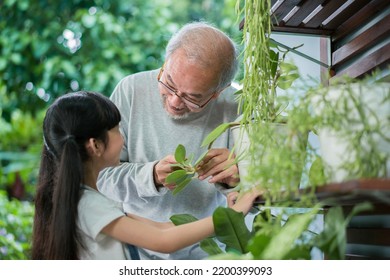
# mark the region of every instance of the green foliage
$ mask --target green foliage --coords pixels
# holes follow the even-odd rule
[[[315,233],[309,230],[309,226],[313,221],[315,216],[322,213],[322,206],[318,204],[312,208],[298,213],[288,215],[287,211],[276,215],[272,215],[269,210],[263,210],[260,214],[256,216],[252,232],[247,231],[243,214],[239,215],[229,208],[218,208],[213,215],[215,226],[216,236],[220,241],[226,245],[226,252],[219,254],[212,254],[209,259],[250,259],[273,260],[306,259],[310,259],[313,248],[317,248],[330,259],[344,259],[346,247],[346,228],[352,217],[362,211],[366,211],[372,209],[372,205],[368,203],[361,203],[354,207],[347,217],[344,217],[341,207],[333,207],[329,209],[325,219],[324,230],[319,233]],[[285,215],[289,217],[284,221]],[[229,217],[230,213],[234,213]]]
[[[25,151],[35,151],[41,147],[42,140],[42,124],[45,111],[41,109],[37,114],[33,115],[29,112],[24,112],[20,109],[16,109],[11,112],[9,123],[5,118],[0,118],[0,136],[2,140],[0,144],[0,150]],[[37,146],[39,142],[39,148]],[[0,117],[2,117],[1,113]]]
[[[29,252],[31,244],[31,239],[34,207],[31,201],[34,195],[37,175],[40,159],[40,152],[42,144],[42,130],[41,130],[44,111],[39,112],[34,116],[29,112],[23,112],[16,108],[10,115],[10,120],[8,123],[4,118],[0,118],[0,138],[2,139],[0,145],[0,259],[29,259]],[[9,201],[8,197],[13,195],[25,201],[20,201],[13,198]],[[11,194],[5,193],[7,189]]]
[[[4,118],[0,118],[0,137],[2,140],[0,144],[0,190],[5,190],[11,188],[16,182],[19,175],[22,184],[25,189],[26,193],[23,199],[31,199],[35,191],[35,186],[40,160],[40,153],[42,145],[42,123],[44,114],[44,110],[39,111],[34,117],[30,112],[26,112],[16,109],[11,114],[9,123]]]
[[[187,22],[205,20],[220,28],[237,40],[240,35],[234,9],[235,0],[212,1],[206,0],[185,0],[181,1],[167,0],[156,1],[128,0],[113,1],[107,0],[5,0],[0,2],[0,169],[0,191],[6,189],[15,182],[17,176],[21,177],[28,194],[27,199],[33,198],[39,163],[39,155],[42,145],[42,118],[46,107],[57,97],[70,91],[87,90],[100,92],[109,96],[120,79],[129,74],[160,67],[164,60],[165,46],[171,35]]]
[[[22,202],[17,200],[13,200],[9,201],[5,192],[0,189],[0,260],[8,260],[29,259],[29,252],[31,245],[32,225],[33,221],[34,209],[31,203],[26,201]]]
[[[40,112],[34,116],[28,112],[23,112],[17,109],[12,112],[9,122],[3,118],[0,111],[0,222],[0,259],[5,260],[10,260],[29,259],[29,252],[31,244],[31,239],[34,207],[30,201],[35,193],[35,187],[39,164],[39,154],[42,144],[42,134],[41,130],[42,124],[43,112]],[[9,200],[8,196],[16,196],[27,201],[21,201],[14,199]],[[7,189],[11,194],[5,193]],[[12,189],[17,186],[18,190]]]
[[[5,0],[0,3],[0,84],[0,95],[7,94],[7,102],[2,104],[4,113],[3,117],[8,120],[11,113],[15,108],[34,113],[56,97],[70,91],[84,89],[101,92],[110,95],[118,81],[128,74],[157,68],[163,64],[165,46],[169,37],[182,25],[193,20],[207,20],[233,36],[238,37],[239,32],[234,9],[234,0],[214,1],[199,0],[195,1],[184,0],[180,1],[146,1],[140,0],[126,1],[94,0],[90,1],[70,0]]]
[[[1,8],[0,25],[0,73],[3,78],[0,88],[4,89],[12,102],[6,110],[11,110],[14,104],[23,110],[35,112],[39,108],[44,107],[46,102],[71,90],[85,89],[98,91],[109,95],[118,81],[132,70],[139,71],[156,67],[161,63],[161,56],[170,30],[166,28],[170,17],[160,15],[166,8],[154,5],[147,1],[135,0],[130,4],[126,1],[108,1],[104,0],[88,1],[52,1],[37,0],[33,1],[5,1]],[[161,19],[157,21],[150,21],[146,14],[140,14],[140,6]],[[134,28],[139,25],[145,29]]]
[[[245,223],[244,216],[235,215],[233,219],[225,219],[218,218],[218,227],[221,229],[234,227],[238,229],[219,231],[223,238],[217,234],[217,238],[225,244],[229,249],[229,245],[236,243],[235,250],[225,250],[228,252],[218,255],[213,255],[210,259],[225,259],[227,254],[234,259],[272,259],[276,260],[293,259],[310,259],[310,253],[313,247],[310,243],[314,237],[311,233],[311,238],[307,239],[307,230],[308,226],[312,221],[314,216],[318,211],[318,209],[291,216],[286,221],[282,220],[283,214],[273,216],[265,211],[256,216],[252,233],[247,230]],[[217,211],[228,213],[232,209],[222,208]]]
[[[306,158],[307,138],[307,134],[289,128],[288,125],[283,124],[263,123],[264,124],[252,127],[250,132],[252,139],[257,139],[256,141],[252,140],[248,149],[250,157],[250,164],[248,168],[248,175],[246,179],[251,183],[263,187],[266,191],[265,196],[273,201],[277,201],[284,200],[298,191],[300,184],[302,175],[306,171],[304,167]]]
[[[244,14],[245,18],[245,23],[243,29],[243,36],[242,41],[245,45],[244,54],[244,68],[245,75],[243,81],[243,89],[240,95],[240,111],[243,115],[242,121],[246,123],[251,121],[254,116],[260,114],[260,118],[268,120],[274,116],[274,96],[275,92],[270,91],[272,78],[272,59],[270,58],[269,37],[271,33],[271,18],[268,16],[271,5],[269,0],[264,1],[246,1],[243,7],[239,12]],[[258,107],[263,110],[258,111]],[[237,2],[242,2],[239,0]]]
[[[374,177],[381,177],[385,174],[388,151],[380,152],[374,140],[383,139],[383,143],[389,143],[387,133],[389,125],[388,119],[378,118],[375,111],[364,100],[372,98],[381,100],[380,104],[387,104],[390,99],[388,86],[385,84],[381,92],[384,94],[368,97],[366,88],[371,84],[366,81],[359,81],[360,91],[356,92],[356,84],[348,82],[341,85],[342,91],[337,98],[331,98],[329,90],[315,87],[310,90],[290,109],[287,124],[289,131],[286,137],[282,137],[273,131],[264,123],[256,128],[252,142],[251,154],[254,155],[250,175],[255,183],[267,190],[264,196],[265,202],[264,209],[284,209],[292,207],[294,213],[268,214],[267,210],[256,217],[253,230],[246,249],[241,255],[226,253],[212,256],[213,259],[310,259],[313,248],[317,248],[330,259],[344,259],[346,248],[346,228],[352,217],[361,211],[370,210],[370,205],[366,203],[356,205],[346,218],[341,207],[332,207],[327,210],[324,223],[324,230],[317,233],[309,231],[310,226],[316,216],[322,213],[323,204],[316,204],[316,200],[313,194],[315,187],[329,182],[329,174],[325,172],[326,167],[321,157],[314,151],[314,147],[306,146],[306,141],[302,141],[299,149],[295,151],[291,146],[294,135],[304,135],[310,130],[316,131],[325,128],[331,128],[342,133],[343,137],[352,140],[346,151],[355,150],[356,159],[349,156],[346,169],[357,178]],[[298,185],[292,185],[293,174],[299,175],[303,172],[308,172],[309,181],[304,182],[307,192],[299,194],[300,201],[296,201],[294,193],[290,193],[290,188],[298,191]],[[307,161],[312,162],[310,170],[302,170],[302,164],[305,159],[305,152]],[[234,240],[238,237],[234,235],[224,236],[224,240]],[[231,227],[230,221],[224,220],[225,227]],[[308,209],[300,213],[299,208],[307,208]],[[259,149],[253,149],[257,144]],[[390,107],[384,106],[381,110]],[[365,138],[370,140],[361,141]]]
[[[309,182],[308,181],[309,186],[321,186],[325,184],[327,180],[326,177],[325,173],[324,164],[321,157],[319,155],[315,155],[314,160],[313,160],[309,170],[308,176]]]
[[[352,217],[358,213],[362,211],[372,210],[372,205],[369,203],[362,203],[354,206],[352,210],[347,217],[344,217],[343,211],[341,207],[334,207],[330,208],[326,216],[325,221],[324,230],[313,240],[313,244],[315,244],[318,248],[327,253],[328,259],[344,259],[345,255],[346,245],[346,228]]]
[[[318,213],[318,209],[314,209],[304,213],[290,215],[285,223],[281,226],[276,227],[277,230],[271,231],[273,235],[269,235],[269,231],[258,230],[251,246],[251,248],[262,249],[261,251],[254,255],[254,259],[273,259],[278,260],[294,258],[303,259],[310,259],[311,246],[305,245],[302,241],[304,238],[304,233],[308,228],[314,217]],[[267,244],[256,244],[256,240],[259,241],[267,240]]]
[[[240,106],[239,111],[242,115],[241,122],[246,124],[254,120],[258,123],[263,120],[267,122],[277,120],[281,112],[281,105],[278,101],[277,96],[277,89],[288,89],[299,76],[298,67],[292,63],[285,61],[286,55],[290,51],[280,47],[275,41],[270,38],[271,32],[271,19],[269,15],[271,4],[271,0],[262,0],[260,1],[245,1],[245,5],[237,11],[245,15],[245,23],[243,27],[243,31],[242,42],[244,46],[243,57],[244,55],[244,69],[245,75],[242,80],[243,88],[238,97]],[[241,0],[237,0],[237,6],[240,5]],[[300,47],[302,45],[293,48],[293,50]]]
[[[289,49],[284,47],[270,38],[272,21],[270,16],[271,0],[245,1],[239,10],[245,17],[242,42],[244,46],[244,61],[245,75],[242,81],[243,88],[237,96],[239,101],[240,127],[246,132],[240,132],[241,137],[247,133],[250,144],[246,151],[246,157],[239,160],[246,160],[249,167],[247,174],[243,179],[251,185],[259,185],[267,190],[266,194],[278,200],[275,195],[280,194],[281,190],[296,191],[299,185],[304,164],[308,131],[292,129],[287,125],[289,116],[287,108],[293,98],[279,93],[279,91],[288,89],[299,76],[298,67],[294,64],[286,61],[286,56],[290,51],[300,47],[302,45]],[[240,6],[242,1],[238,0],[236,6]]]

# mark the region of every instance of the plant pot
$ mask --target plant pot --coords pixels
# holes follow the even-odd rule
[[[320,150],[328,183],[333,182],[342,182],[347,180],[363,178],[389,177],[390,173],[390,83],[362,84],[354,83],[348,85],[332,86],[319,97],[314,98],[314,106],[317,116],[323,117],[323,122],[318,130]]]
[[[241,126],[232,127],[231,130],[235,145],[235,152],[239,160],[238,165],[240,176],[240,183],[244,189],[259,185],[267,189],[270,194],[276,199],[284,191],[298,191],[302,175],[306,150],[307,136],[296,135],[291,132],[287,124],[277,123],[268,124],[264,123],[259,126],[252,125],[247,127]]]
[[[240,177],[240,184],[244,186],[248,186],[249,187],[255,185],[248,180],[248,171],[250,163],[249,151],[250,147],[250,142],[247,130],[242,128],[241,126],[235,126],[231,128],[232,135],[235,146],[234,150],[236,155],[238,159],[238,163],[237,163],[239,171]]]

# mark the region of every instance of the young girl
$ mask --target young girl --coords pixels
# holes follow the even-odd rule
[[[90,92],[77,92],[64,95],[56,100],[48,109],[43,124],[44,144],[40,169],[38,187],[36,195],[32,253],[32,259],[132,259],[130,252],[136,247],[126,246],[128,244],[166,253],[175,251],[202,240],[213,234],[213,225],[211,217],[176,227],[171,222],[163,223],[155,222],[138,216],[123,212],[121,205],[107,198],[98,192],[96,183],[99,172],[104,168],[118,164],[123,142],[119,129],[120,113],[114,104],[103,95]],[[260,194],[254,191],[243,195],[234,205],[233,201],[237,196],[232,194],[228,198],[229,206],[235,210],[247,214],[254,200]]]

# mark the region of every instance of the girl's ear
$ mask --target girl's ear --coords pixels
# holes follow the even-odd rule
[[[99,157],[103,154],[104,148],[104,146],[102,142],[94,138],[90,138],[86,143],[86,148],[90,156],[95,156]]]

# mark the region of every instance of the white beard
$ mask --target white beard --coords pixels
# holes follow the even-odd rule
[[[186,112],[181,115],[174,115],[170,113],[169,112],[167,109],[167,99],[166,95],[161,95],[161,99],[163,107],[164,107],[165,111],[169,117],[175,120],[182,120],[186,119],[192,114],[194,114],[191,112]]]

